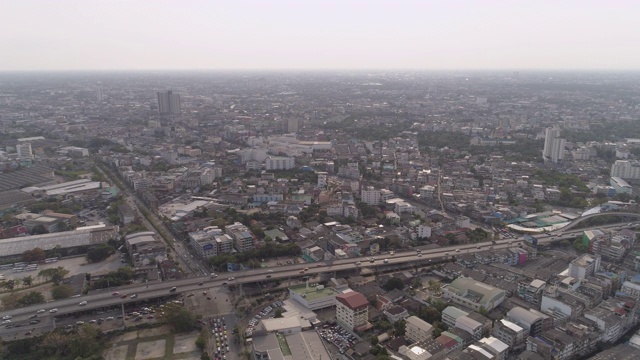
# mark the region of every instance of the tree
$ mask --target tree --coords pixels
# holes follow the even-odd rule
[[[74,293],[74,289],[71,286],[63,284],[62,285],[58,285],[53,287],[51,291],[51,296],[52,294],[53,299],[57,300],[71,297]]]
[[[396,277],[391,277],[393,278],[388,279],[384,285],[382,286],[384,290],[388,291],[392,291],[394,289],[402,290],[404,288],[404,284],[402,280],[401,279]]]
[[[5,282],[4,286],[9,290],[13,290],[15,286],[15,281],[13,280],[9,280]]]
[[[179,306],[169,306],[164,309],[165,313],[164,320],[167,324],[171,325],[176,332],[186,332],[192,330],[195,326],[195,316],[187,309],[183,307]]]
[[[88,261],[92,263],[96,263],[104,260],[110,256],[115,253],[115,249],[107,244],[100,244],[97,246],[93,247],[88,250],[86,257]]]
[[[22,283],[27,287],[31,286],[33,281],[33,277],[30,275],[23,278],[22,279]]]
[[[573,243],[573,247],[575,248],[578,253],[584,253],[588,251],[589,250],[589,246],[586,244],[584,244],[583,240],[579,237],[575,239]]]
[[[206,344],[207,333],[207,329],[206,328],[202,328],[195,342],[195,345],[201,350],[203,350]]]
[[[69,273],[69,271],[60,266],[56,268],[52,268],[41,270],[38,274],[38,276],[44,278],[46,282],[47,281],[52,281],[57,285],[61,282],[64,277]]]
[[[394,323],[394,335],[399,337],[400,336],[404,336],[404,335],[406,331],[406,324],[405,320],[399,320]]]
[[[379,342],[378,337],[374,335],[370,337],[370,342],[372,346],[376,346]]]
[[[478,311],[478,313],[484,316],[487,316],[489,312],[485,307],[481,306]]]
[[[44,234],[48,233],[47,229],[41,224],[36,226],[32,229],[31,234],[35,235]]]
[[[35,291],[31,291],[25,295],[16,302],[19,307],[23,307],[37,304],[42,303],[45,301],[44,296],[40,293]]]
[[[33,249],[25,251],[22,255],[22,259],[24,262],[28,262],[44,260],[46,257],[45,251],[42,249],[37,247]]]
[[[280,318],[284,317],[282,315],[283,312],[281,308],[276,308],[274,315],[274,318]]]

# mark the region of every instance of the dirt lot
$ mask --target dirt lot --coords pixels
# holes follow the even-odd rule
[[[50,268],[63,267],[69,271],[69,276],[81,273],[90,273],[93,275],[97,275],[107,273],[116,270],[120,267],[127,265],[120,262],[119,254],[118,252],[102,262],[91,264],[87,263],[85,256],[63,259],[55,263],[43,264],[40,265],[37,270],[30,272],[25,272],[15,273],[10,269],[0,271],[0,273],[4,275],[6,280],[26,277],[31,276],[35,279],[40,270]]]
[[[168,326],[129,332],[114,339],[112,346],[106,350],[103,356],[107,360],[139,360],[162,359],[200,359],[200,352],[195,345],[195,341],[198,336],[198,332],[194,332],[182,334],[173,334]]]

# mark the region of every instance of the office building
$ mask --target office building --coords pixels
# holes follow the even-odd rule
[[[560,129],[556,128],[547,128],[545,132],[545,140],[543,152],[543,157],[545,161],[550,161],[554,163],[557,163],[563,160],[564,156],[565,140],[566,139],[560,138]]]
[[[294,300],[306,308],[313,311],[330,307],[336,305],[336,296],[340,294],[335,288],[326,287],[322,285],[310,286],[312,285],[306,284],[289,287],[289,291],[290,299]]]
[[[364,203],[368,205],[375,206],[379,205],[381,200],[381,195],[380,190],[376,189],[372,186],[368,186],[367,188],[361,190],[361,201]]]
[[[339,324],[351,331],[355,330],[368,324],[368,306],[369,304],[367,298],[359,292],[352,291],[336,296],[336,319]]]
[[[268,156],[265,161],[265,170],[288,170],[293,168],[295,162],[293,157],[288,157]]]
[[[174,94],[171,90],[164,92],[157,92],[158,109],[159,114],[163,114],[180,115],[181,111],[180,94]]]
[[[568,275],[576,279],[584,279],[592,275],[599,270],[600,266],[601,256],[599,255],[584,254],[579,257],[573,260],[569,265],[569,271]]]
[[[250,230],[244,225],[241,223],[237,222],[233,224],[226,226],[225,229],[228,235],[232,237],[234,241],[235,247],[239,252],[243,252],[251,250],[254,248],[254,237]]]
[[[104,99],[104,91],[102,87],[103,86],[97,86],[96,89],[96,95],[97,101],[102,102]]]
[[[612,166],[610,176],[613,177],[618,177],[624,179],[628,179],[633,180],[640,179],[640,162],[638,161],[620,160],[616,160]]]

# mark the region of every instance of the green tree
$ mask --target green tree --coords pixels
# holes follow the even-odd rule
[[[47,281],[52,281],[57,285],[61,282],[64,277],[69,273],[69,271],[60,266],[56,268],[50,268],[42,270],[38,273],[38,276],[44,278],[46,282]]]
[[[282,318],[283,316],[282,317],[283,312],[281,308],[276,308],[274,315],[274,318]]]
[[[96,263],[104,260],[110,256],[115,253],[115,249],[107,244],[100,244],[96,246],[89,249],[86,256],[87,260],[91,263]]]
[[[5,282],[4,286],[9,290],[13,290],[15,286],[15,281],[13,280],[9,280]]]
[[[31,234],[35,235],[44,234],[48,233],[48,232],[45,227],[41,224],[36,226],[32,229]]]
[[[57,285],[52,288],[51,293],[53,299],[57,300],[71,297],[74,293],[74,289],[71,286],[63,284],[61,285]]]
[[[207,330],[206,328],[202,328],[195,342],[195,345],[201,350],[203,350],[206,344],[206,339],[208,335]]]
[[[404,336],[406,331],[406,324],[405,320],[399,320],[394,323],[394,335],[398,337],[400,336]]]
[[[404,288],[404,284],[402,280],[401,279],[396,277],[391,277],[393,278],[388,279],[383,286],[382,286],[384,290],[389,291],[393,290],[394,289],[402,290]]]
[[[25,295],[16,302],[19,307],[23,307],[37,304],[42,303],[45,301],[44,297],[40,292],[32,291]]]
[[[22,259],[24,262],[28,262],[44,260],[46,257],[45,251],[42,249],[37,247],[33,249],[25,251],[22,255]]]
[[[23,278],[22,279],[22,283],[23,283],[25,287],[27,287],[31,286],[33,281],[33,277],[30,275]]]
[[[180,306],[169,306],[164,309],[165,314],[164,317],[164,322],[172,326],[175,332],[185,332],[190,331],[196,326],[195,317],[188,309]]]

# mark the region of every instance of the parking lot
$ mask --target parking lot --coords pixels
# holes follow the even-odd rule
[[[324,325],[322,329],[317,330],[320,336],[326,341],[334,345],[341,354],[342,354],[356,343],[357,339],[356,337],[338,325]]]
[[[69,271],[68,277],[74,275],[81,273],[90,273],[93,275],[105,274],[111,271],[116,271],[119,267],[127,265],[122,263],[117,252],[116,253],[103,261],[96,263],[88,263],[84,255],[76,257],[63,259],[50,263],[38,264],[38,267],[31,271],[27,271],[15,272],[11,269],[0,270],[0,274],[4,277],[4,280],[13,280],[30,276],[36,278],[39,272],[44,269],[62,267]]]

